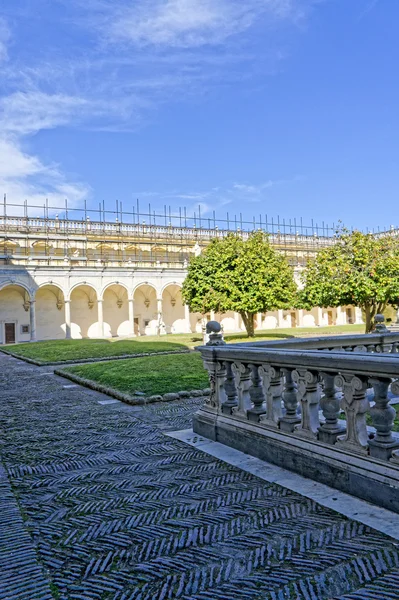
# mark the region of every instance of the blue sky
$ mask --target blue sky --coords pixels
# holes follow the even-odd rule
[[[165,203],[175,209],[185,204],[190,212],[200,203],[203,216],[243,213],[244,217],[255,215],[332,222],[343,220],[348,226],[369,227],[396,225],[399,193],[399,77],[399,2],[393,0],[182,0],[2,0],[0,12],[0,191],[17,204],[27,198],[41,204],[46,195],[54,205],[67,197],[72,206],[81,206],[84,200],[95,208],[102,199],[112,208],[118,198],[127,209],[138,197],[143,205],[162,210]]]

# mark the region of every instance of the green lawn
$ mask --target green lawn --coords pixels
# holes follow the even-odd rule
[[[29,358],[47,363],[62,361],[66,362],[76,360],[96,358],[104,358],[145,353],[152,353],[169,351],[184,350],[188,348],[183,344],[176,341],[157,340],[150,341],[146,338],[139,338],[136,340],[120,340],[113,342],[113,340],[94,339],[76,340],[61,340],[45,341],[33,343],[21,344],[7,346],[7,350],[23,358]]]
[[[103,385],[131,395],[140,392],[148,396],[173,392],[197,390],[205,388],[209,385],[207,373],[204,369],[201,356],[195,353],[175,355],[162,355],[132,359],[127,359],[69,367],[62,370]]]
[[[156,336],[147,336],[131,339],[107,339],[57,340],[20,344],[7,346],[6,350],[24,358],[28,358],[48,363],[77,360],[113,357],[150,352],[160,352],[174,350],[183,350],[197,346],[202,343],[202,336],[198,334],[178,334],[160,337]],[[338,326],[311,328],[295,328],[264,330],[256,332],[256,341],[288,338],[293,337],[313,337],[323,335],[335,335],[357,333],[363,333],[364,325],[348,325],[346,326]],[[232,333],[225,336],[226,341],[232,343],[250,340],[245,333]]]

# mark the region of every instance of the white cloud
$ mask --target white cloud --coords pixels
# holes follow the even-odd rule
[[[156,45],[187,48],[207,45],[220,44],[233,35],[246,30],[259,18],[265,14],[274,18],[290,18],[299,16],[298,1],[286,0],[149,0],[145,2],[125,2],[115,9],[115,5],[109,17],[107,36],[112,40],[130,42],[137,45]]]
[[[11,133],[21,135],[32,134],[44,129],[49,129],[66,124],[72,120],[80,119],[83,111],[87,108],[88,103],[86,99],[60,94],[47,94],[36,91],[30,92],[18,92],[4,97],[0,99],[0,130],[4,133]]]
[[[53,206],[62,206],[66,197],[71,207],[78,206],[90,191],[87,185],[69,181],[56,165],[44,165],[39,158],[23,151],[17,138],[2,138],[0,142],[0,189],[6,193],[8,203],[16,205],[11,212],[15,214],[21,214],[24,199],[29,199],[29,203],[42,206],[47,198]]]
[[[11,35],[9,28],[6,21],[0,16],[0,64],[8,59],[8,45]]]

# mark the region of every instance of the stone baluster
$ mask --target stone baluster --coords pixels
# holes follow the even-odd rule
[[[225,389],[225,383],[227,374],[226,367],[224,362],[216,361],[216,370],[215,374],[216,378],[216,393],[217,407],[220,412],[223,405],[227,400],[227,395]]]
[[[366,346],[364,345],[358,345],[354,347],[353,350],[354,353],[366,353],[368,351]]]
[[[367,352],[370,353],[374,353],[376,352],[376,348],[374,344],[369,344],[371,345],[367,345]]]
[[[269,427],[278,428],[280,419],[282,416],[282,395],[283,387],[282,372],[279,367],[265,366],[259,369],[263,382],[263,387],[266,400],[266,414],[261,416],[259,420],[262,424],[268,425]]]
[[[374,377],[369,379],[374,391],[374,398],[375,404],[370,410],[370,414],[372,418],[372,425],[376,428],[377,432],[375,437],[369,441],[370,453],[372,457],[384,460],[390,460],[393,450],[399,448],[399,443],[393,438],[392,433],[393,422],[396,414],[395,409],[389,405],[388,390],[392,379],[379,377]],[[399,387],[398,382],[393,382],[392,387],[393,393],[399,393]]]
[[[208,373],[209,379],[210,393],[206,400],[205,405],[206,409],[212,412],[217,412],[218,408],[218,403],[216,389],[216,369],[217,365],[216,361],[209,360],[204,360],[204,366]]]
[[[251,384],[251,370],[249,366],[243,363],[233,363],[232,368],[235,375],[238,401],[238,405],[231,410],[235,417],[247,419],[247,411],[252,407],[249,391]]]
[[[319,428],[319,433],[318,437],[320,441],[330,444],[335,444],[338,435],[342,435],[345,433],[345,429],[339,422],[338,418],[340,407],[341,398],[342,394],[337,389],[335,385],[335,374],[323,372],[321,374],[324,383],[323,390],[323,394],[320,401],[320,406],[322,410],[325,421]]]
[[[232,363],[225,361],[224,365],[226,372],[226,378],[224,382],[224,390],[226,395],[226,399],[222,405],[222,413],[230,415],[232,414],[232,409],[238,406],[237,396],[237,392],[234,374],[232,368]]]
[[[319,413],[320,389],[318,373],[304,369],[293,370],[293,378],[296,382],[298,386],[298,398],[301,403],[302,417],[301,424],[295,426],[295,433],[300,436],[312,439],[317,438],[318,430],[320,426]]]
[[[345,411],[347,424],[345,435],[337,437],[337,446],[362,454],[367,454],[368,444],[368,436],[366,422],[366,413],[369,408],[369,402],[366,397],[367,385],[367,378],[350,374],[336,375],[335,382],[336,386],[343,389],[343,397],[341,401],[341,406]]]
[[[279,421],[279,426],[282,431],[290,433],[294,431],[296,425],[300,423],[301,419],[298,413],[298,400],[297,393],[298,395],[297,386],[292,375],[294,369],[284,369],[285,381],[283,396],[283,401],[285,412],[284,416],[281,417]]]
[[[251,385],[249,389],[250,398],[252,403],[253,403],[253,407],[248,410],[247,413],[248,420],[255,422],[259,422],[259,417],[266,412],[263,404],[265,400],[265,397],[263,391],[262,381],[259,372],[259,365],[250,364],[251,372]]]

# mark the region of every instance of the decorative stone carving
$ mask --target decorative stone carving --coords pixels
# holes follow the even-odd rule
[[[209,336],[209,341],[205,344],[208,346],[218,346],[225,345],[226,343],[223,338],[222,328],[219,322],[215,321],[209,321],[206,325],[206,332]]]
[[[374,327],[374,332],[379,333],[388,333],[388,330],[385,324],[385,319],[384,315],[381,314],[377,314],[374,319],[375,326]]]
[[[387,460],[391,458],[393,450],[399,448],[399,443],[392,437],[392,429],[393,423],[396,413],[395,409],[389,405],[388,393],[388,389],[391,382],[389,378],[376,377],[369,380],[373,388],[375,405],[370,408],[370,414],[372,418],[372,422],[377,431],[376,436],[369,441],[370,451],[370,455],[376,458]],[[396,380],[392,385],[392,392],[399,395],[399,386]]]
[[[208,373],[209,379],[210,393],[206,400],[205,405],[206,409],[213,412],[217,412],[217,405],[216,382],[216,361],[204,361],[204,366]]]
[[[293,369],[284,369],[285,381],[284,391],[282,396],[285,410],[285,415],[280,418],[279,425],[281,430],[290,433],[294,431],[296,425],[300,423],[301,419],[298,413],[298,399],[297,395],[298,393],[297,386],[292,376]]]
[[[233,363],[232,369],[236,379],[236,387],[237,391],[238,405],[232,409],[232,413],[235,417],[247,419],[247,412],[251,407],[251,401],[249,391],[251,384],[251,370],[248,365],[241,363]]]
[[[266,399],[266,414],[261,416],[259,420],[261,423],[277,429],[279,425],[279,421],[282,416],[282,400],[283,382],[282,371],[278,367],[268,366],[263,366],[259,368],[259,373],[263,381],[263,388]]]
[[[295,433],[300,436],[313,439],[317,438],[318,431],[320,426],[319,413],[320,389],[318,373],[303,369],[298,369],[293,371],[292,375],[294,380],[298,386],[298,398],[301,404],[302,416],[301,424],[295,426]]]
[[[255,422],[259,422],[259,417],[267,412],[266,411],[263,404],[265,400],[265,397],[263,391],[262,381],[259,372],[259,365],[250,364],[251,372],[251,381],[252,383],[249,389],[250,398],[253,404],[253,407],[247,411],[248,420]]]
[[[342,394],[337,389],[335,385],[335,374],[323,372],[321,374],[324,383],[323,390],[323,394],[320,401],[320,406],[322,410],[325,421],[319,428],[319,432],[318,437],[320,441],[330,444],[334,444],[338,436],[345,434],[345,429],[339,422],[338,418],[340,407],[341,398]]]
[[[358,376],[354,374],[336,375],[335,382],[336,386],[343,389],[343,398],[341,402],[341,407],[345,410],[347,426],[345,435],[337,437],[337,445],[350,451],[362,454],[367,454],[368,444],[369,443],[366,422],[366,413],[370,407],[368,399],[366,398],[367,384],[367,378]]]
[[[226,395],[226,399],[221,408],[223,413],[231,415],[233,408],[238,407],[237,392],[234,374],[232,368],[232,362],[225,362],[224,364],[226,371],[226,378],[224,384],[224,390]]]

